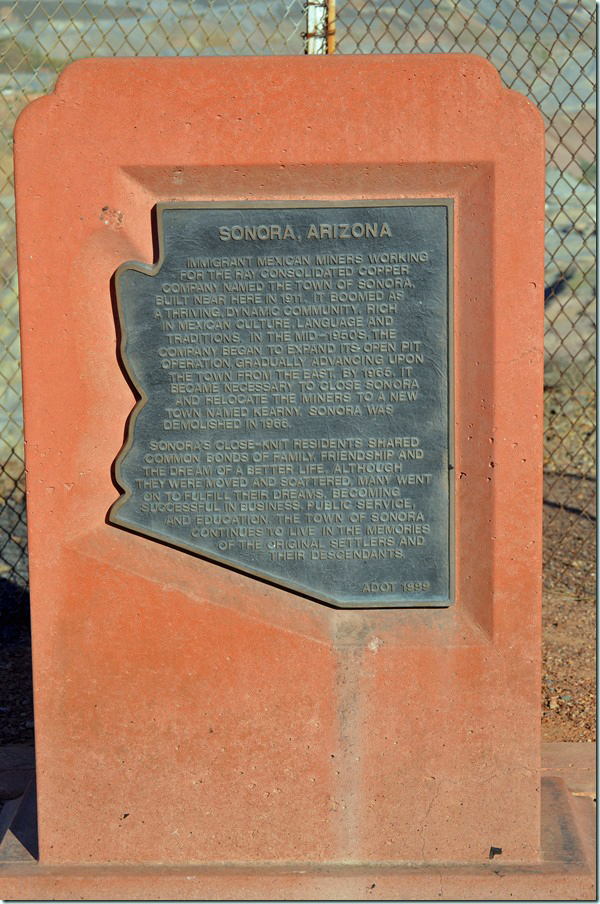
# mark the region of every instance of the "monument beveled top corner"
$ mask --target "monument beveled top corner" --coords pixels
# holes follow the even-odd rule
[[[116,462],[116,479],[123,493],[109,512],[109,522],[332,604],[347,608],[448,606],[453,600],[452,397],[452,201],[434,198],[412,200],[168,203],[158,204],[159,262],[152,267],[130,261],[118,268],[115,281],[122,338],[121,360],[140,396],[129,423],[126,442]]]

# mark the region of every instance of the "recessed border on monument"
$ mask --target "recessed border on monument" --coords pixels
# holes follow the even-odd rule
[[[244,573],[260,580],[292,590],[314,600],[342,608],[405,608],[446,607],[453,604],[455,592],[454,557],[454,416],[453,317],[453,282],[454,262],[453,239],[454,223],[452,198],[422,198],[351,200],[308,200],[201,202],[161,202],[156,205],[157,263],[150,266],[133,260],[121,264],[114,275],[115,298],[120,334],[120,360],[122,368],[139,396],[127,422],[125,442],[114,463],[115,483],[122,494],[109,509],[107,521],[113,525]],[[364,598],[354,601],[307,585],[229,558],[210,549],[199,548],[180,539],[125,519],[120,512],[133,495],[130,486],[122,474],[122,465],[134,442],[137,417],[150,399],[128,358],[126,326],[120,277],[127,271],[136,271],[150,277],[158,276],[165,262],[165,241],[164,212],[172,210],[201,210],[214,211],[323,208],[333,210],[365,207],[444,207],[447,212],[447,337],[447,455],[448,459],[446,512],[447,520],[447,585],[449,589],[447,598],[405,599],[394,592],[394,598],[372,600]],[[330,568],[336,570],[336,561],[331,561]]]

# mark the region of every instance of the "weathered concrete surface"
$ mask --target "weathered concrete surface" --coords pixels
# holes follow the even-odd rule
[[[562,778],[571,792],[578,794],[595,794],[597,787],[597,775],[596,742],[559,742],[547,742],[542,744],[542,775]]]
[[[594,899],[592,868],[595,862],[596,826],[596,808],[586,796],[595,792],[595,744],[558,743],[542,745],[542,769],[545,774],[542,784],[542,867],[532,874],[528,868],[502,870],[500,858],[487,869],[466,870],[458,864],[432,865],[428,873],[422,866],[418,871],[408,865],[398,866],[395,873],[392,895],[406,888],[405,898],[437,894],[432,889],[437,870],[439,885],[437,896],[463,898],[467,896],[493,899],[499,896],[546,899]],[[0,814],[0,881],[4,887],[14,889],[14,897],[44,899],[51,896],[75,896],[77,889],[83,888],[87,896],[125,898],[130,895],[141,896],[145,883],[156,882],[154,897],[166,897],[161,888],[161,882],[174,882],[182,899],[187,893],[205,897],[210,883],[215,897],[233,896],[239,889],[240,870],[207,869],[200,871],[189,866],[182,882],[182,870],[153,868],[137,871],[131,867],[111,872],[77,867],[49,870],[37,867],[22,869],[22,863],[32,864],[31,840],[36,838],[35,813],[26,801],[9,801]],[[331,887],[337,887],[343,876],[354,881],[354,898],[381,897],[381,881],[368,881],[391,872],[389,865],[355,866],[354,873],[348,868],[329,871],[325,868],[280,871],[278,878],[281,897],[299,890],[314,898],[323,891],[329,876]],[[565,791],[565,787],[579,789],[585,799],[577,799]],[[258,878],[249,871],[243,881],[253,888]],[[266,874],[275,874],[271,865],[263,867]],[[312,892],[305,881],[310,875],[313,881]]]
[[[490,847],[502,848],[502,863],[540,865],[539,744],[543,223],[543,123],[529,102],[502,87],[496,71],[477,58],[454,56],[303,59],[96,60],[73,65],[60,77],[56,93],[31,105],[16,125],[16,164],[28,477],[41,862],[45,871],[67,863],[200,863],[307,864],[455,862],[487,869]],[[151,209],[158,200],[411,198],[435,196],[456,201],[455,392],[457,604],[449,610],[340,612],[105,524],[106,514],[117,493],[109,475],[134,401],[118,363],[109,281],[118,265],[129,259],[152,260]],[[341,866],[333,868],[329,894],[359,890]]]
[[[215,864],[175,866],[127,864],[38,866],[30,863],[4,863],[0,847],[0,886],[5,896],[14,900],[27,899],[41,900],[82,898],[128,900],[142,899],[251,900],[369,900],[444,900],[595,900],[593,866],[595,862],[594,831],[596,818],[591,801],[572,798],[562,779],[544,779],[542,798],[542,854],[539,863],[505,864],[495,857],[479,864],[440,862],[425,864],[361,863]]]

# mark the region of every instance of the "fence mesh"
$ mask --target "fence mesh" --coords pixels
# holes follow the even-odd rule
[[[595,145],[595,4],[564,0],[436,0],[337,0],[337,53],[475,52],[491,59],[507,86],[522,92],[536,103],[544,115],[547,133],[545,434],[544,577],[546,590],[557,590],[577,597],[595,594],[595,370],[594,347],[595,297],[594,245]],[[3,7],[0,29],[1,140],[0,173],[0,243],[2,320],[0,324],[0,592],[8,605],[27,589],[28,578],[12,158],[12,129],[18,113],[32,99],[51,90],[58,72],[71,60],[89,56],[236,54],[302,54],[305,46],[306,10],[303,0],[256,0],[250,3],[223,0],[22,0]]]

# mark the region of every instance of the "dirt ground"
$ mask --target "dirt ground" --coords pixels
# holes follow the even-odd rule
[[[593,599],[576,599],[565,596],[548,596],[544,597],[543,616],[543,670],[542,693],[542,737],[544,741],[586,741],[595,740],[595,641],[596,637],[595,614],[595,604]]]
[[[554,473],[545,476],[544,533],[545,557],[544,571],[542,725],[544,740],[595,740],[596,626],[596,561],[595,482],[592,477],[563,476],[558,479]]]
[[[544,741],[595,741],[596,623],[596,443],[595,425],[596,388],[593,362],[580,355],[581,365],[572,364],[560,373],[555,366],[546,368],[544,467],[544,556],[542,730]]]
[[[553,474],[545,476],[544,533],[545,552],[543,611],[543,627],[542,736],[544,741],[590,741],[596,739],[596,560],[595,481],[591,478],[565,476],[558,478]],[[555,499],[563,502],[564,508],[556,508]]]

